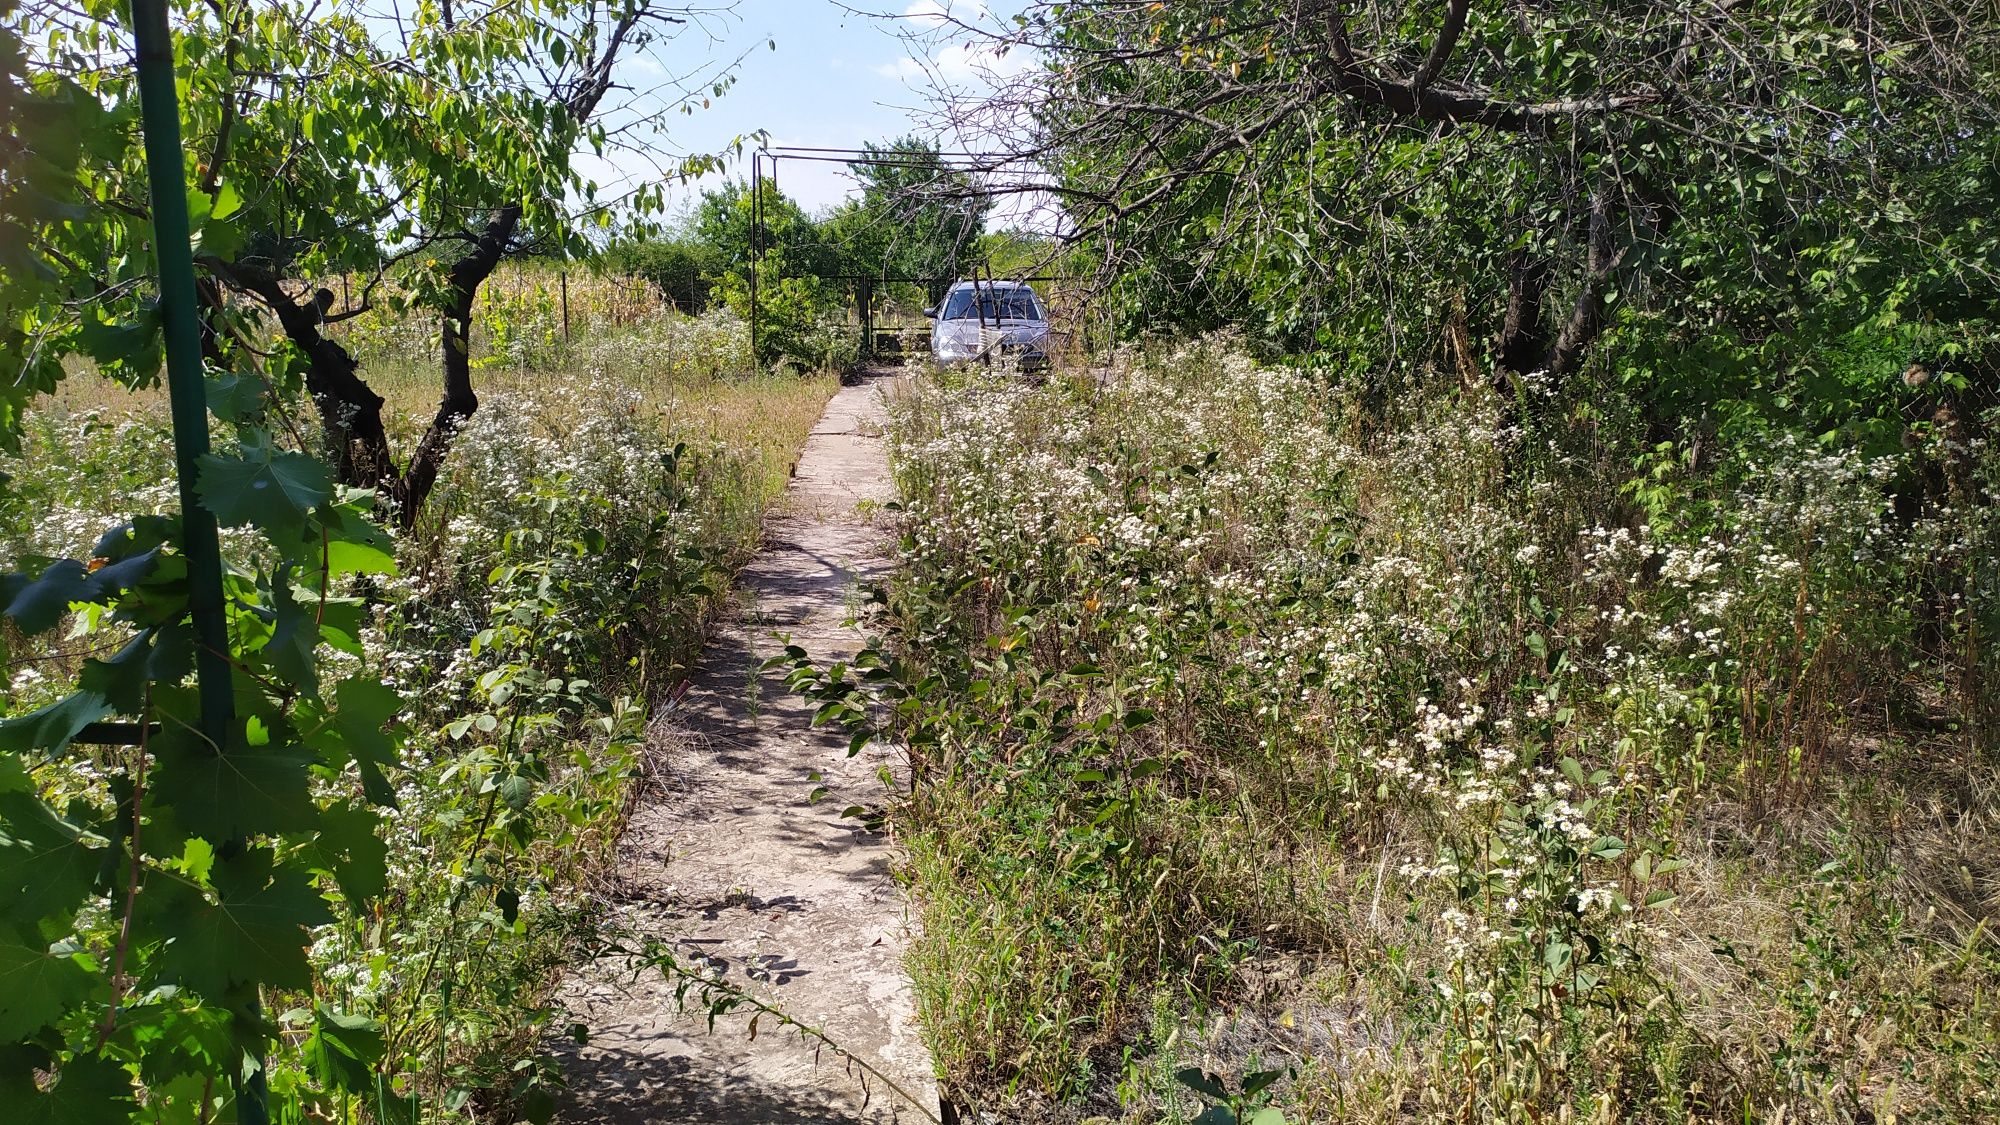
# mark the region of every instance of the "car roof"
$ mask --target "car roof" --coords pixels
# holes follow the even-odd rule
[[[1027,282],[998,280],[990,282],[976,282],[961,280],[951,286],[952,291],[977,288],[982,289],[1023,289],[1032,291],[1032,287]]]

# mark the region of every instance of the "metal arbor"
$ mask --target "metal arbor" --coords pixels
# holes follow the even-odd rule
[[[932,171],[945,176],[996,172],[1012,158],[1000,153],[959,152],[907,153],[878,149],[802,146],[761,146],[751,153],[751,211],[750,260],[748,270],[751,344],[754,354],[758,340],[762,254],[774,247],[765,220],[763,187],[766,180],[777,190],[780,161],[841,164],[850,167],[912,168]],[[869,274],[804,270],[777,274],[771,280],[796,277],[848,283],[853,287],[860,333],[860,346],[863,356],[875,354],[877,331],[874,321],[876,285],[913,284],[929,288],[950,282],[958,272],[934,277],[917,277],[879,272]],[[1006,278],[1010,280],[1054,283],[1065,280],[1055,274]],[[995,281],[988,268],[985,281]],[[985,194],[970,189],[966,196]],[[977,270],[971,278],[978,283]]]

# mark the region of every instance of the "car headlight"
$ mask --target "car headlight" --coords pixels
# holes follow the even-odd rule
[[[949,360],[968,358],[976,354],[977,348],[975,343],[955,337],[946,337],[938,341],[936,351],[939,358]]]

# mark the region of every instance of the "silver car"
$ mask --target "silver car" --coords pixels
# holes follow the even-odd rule
[[[1023,282],[977,283],[962,280],[953,285],[940,305],[924,311],[933,320],[932,353],[941,362],[958,363],[987,358],[1015,362],[1022,370],[1040,369],[1048,364],[1049,328],[1044,309],[1031,287]]]

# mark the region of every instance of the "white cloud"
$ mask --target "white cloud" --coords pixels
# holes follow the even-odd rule
[[[951,83],[963,83],[975,80],[996,81],[1015,76],[1034,68],[1033,52],[1020,49],[1001,51],[989,44],[954,43],[943,46],[927,59],[922,60],[908,56],[872,69],[882,77],[906,81],[935,76]]]
[[[954,22],[976,24],[994,19],[990,10],[983,2],[958,3],[953,0],[913,0],[904,10],[903,18],[928,28],[939,28]]]

